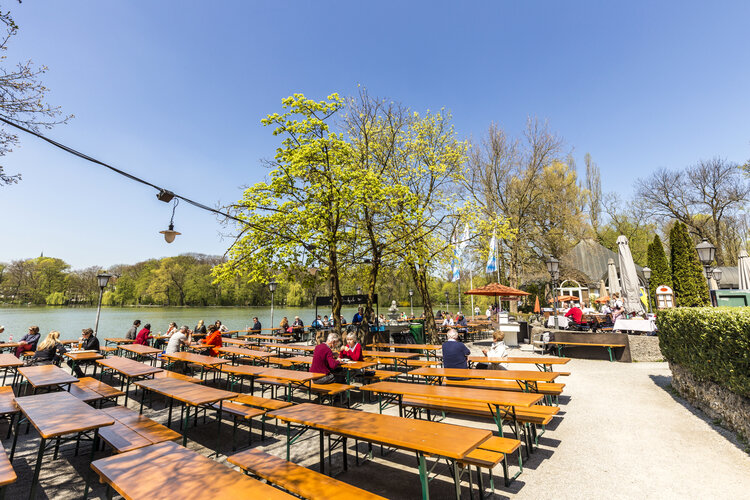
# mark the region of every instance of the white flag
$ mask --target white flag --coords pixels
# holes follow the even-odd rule
[[[459,245],[459,257],[463,260],[465,250],[468,244],[470,237],[470,232],[468,223],[467,223]]]
[[[489,246],[489,255],[486,267],[486,272],[489,273],[495,272],[497,269],[497,255],[496,251],[497,245],[496,236],[496,232],[497,231],[493,230],[493,234]]]

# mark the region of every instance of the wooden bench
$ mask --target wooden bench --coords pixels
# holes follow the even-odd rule
[[[610,361],[614,361],[612,349],[615,348],[623,348],[627,346],[624,344],[616,343],[591,343],[577,342],[555,341],[548,341],[547,344],[557,346],[558,356],[562,357],[563,353],[563,348],[567,346],[583,346],[600,347],[604,347],[608,350]]]
[[[246,422],[248,426],[248,446],[252,445],[252,418],[265,415],[265,410],[225,400],[222,404],[222,415],[230,415],[233,419],[232,442],[232,451],[236,451],[236,430],[240,421]],[[219,409],[219,404],[214,403],[210,406],[215,409]]]
[[[179,433],[140,414],[123,406],[116,406],[100,409],[115,420],[115,424],[100,428],[99,437],[113,448],[116,453],[120,453],[140,448],[165,441],[174,441],[182,437]]]
[[[237,403],[261,409],[267,411],[279,410],[293,405],[293,403],[283,401],[244,394],[241,395],[230,401]],[[261,429],[262,435],[261,439],[265,441],[265,422],[268,418],[265,413],[261,417]]]
[[[157,379],[164,378],[171,378],[190,382],[199,384],[203,384],[204,380],[175,372],[173,371],[163,369],[161,372],[158,372],[153,375],[153,378]]]
[[[294,363],[289,361],[288,360],[284,358],[274,357],[271,357],[267,358],[268,364],[272,364],[277,365],[283,368],[290,368],[294,366]]]
[[[6,486],[16,481],[17,480],[17,476],[15,472],[4,448],[0,442],[0,498],[4,498],[5,494]]]
[[[333,404],[336,396],[355,388],[355,386],[340,383],[320,384],[311,383],[310,391],[318,395],[318,402],[321,404],[325,397],[330,397],[330,403]]]
[[[8,420],[8,431],[6,439],[11,436],[14,418],[20,411],[17,404],[16,405],[15,395],[11,386],[0,386],[0,417],[7,418]]]
[[[97,401],[100,405],[105,401],[111,401],[116,404],[118,397],[126,394],[124,392],[98,380],[92,377],[81,377],[78,382],[71,384],[69,392],[73,395],[85,402],[97,404]]]
[[[483,380],[479,379],[471,380],[448,380],[447,377],[444,381],[444,385],[474,388],[493,389],[521,392],[523,392],[523,387],[518,382],[511,380]],[[565,387],[565,383],[536,383],[537,392],[546,396],[559,396]]]
[[[228,462],[239,467],[245,472],[264,479],[270,483],[300,497],[311,500],[384,500],[384,497],[379,496],[328,476],[258,450],[250,449],[227,457]]]
[[[443,363],[439,360],[427,360],[411,359],[406,360],[406,365],[409,367],[432,367],[438,365],[438,366]]]

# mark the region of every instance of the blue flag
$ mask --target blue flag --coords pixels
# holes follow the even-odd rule
[[[493,234],[489,246],[489,255],[486,267],[486,272],[491,273],[497,271],[497,246],[496,233],[493,229]]]

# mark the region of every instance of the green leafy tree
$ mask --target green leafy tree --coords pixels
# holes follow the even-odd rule
[[[677,222],[670,232],[671,264],[671,271],[673,287],[675,294],[676,305],[682,307],[696,307],[709,305],[707,282],[698,259],[697,253],[689,236],[685,224]]]
[[[240,222],[235,241],[228,251],[228,261],[214,268],[214,275],[220,282],[231,283],[240,274],[250,281],[263,282],[293,266],[308,267],[314,263],[328,276],[332,300],[332,309],[336,329],[340,329],[341,292],[340,275],[342,257],[348,254],[351,222],[357,212],[355,207],[361,174],[352,160],[352,149],[341,133],[332,132],[330,122],[344,105],[344,100],[334,93],[323,101],[313,101],[300,93],[282,100],[285,112],[268,115],[261,123],[274,128],[273,134],[284,138],[270,166],[269,181],[255,184],[246,189],[242,198],[232,208]]]
[[[673,288],[672,277],[669,264],[660,238],[658,234],[654,236],[653,240],[648,247],[648,266],[652,271],[650,282],[650,298],[652,304],[656,304],[656,291],[659,286],[667,286]]]

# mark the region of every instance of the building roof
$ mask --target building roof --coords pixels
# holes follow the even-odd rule
[[[575,269],[586,276],[588,285],[598,285],[599,281],[603,279],[607,282],[607,266],[609,259],[613,259],[620,276],[619,263],[619,259],[617,254],[592,239],[583,239],[577,244],[566,254],[562,257],[561,262],[565,267]],[[640,279],[643,279],[642,272],[642,267],[636,264],[636,270]]]

